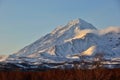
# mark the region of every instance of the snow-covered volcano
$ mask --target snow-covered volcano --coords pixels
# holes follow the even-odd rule
[[[77,19],[69,22],[64,26],[60,26],[58,27],[50,33],[42,37],[38,40],[31,44],[25,47],[16,53],[9,56],[8,60],[12,59],[11,58],[15,60],[15,59],[17,60],[19,58],[19,60],[21,60],[19,57],[30,58],[34,61],[38,61],[38,59],[41,61],[62,61],[67,60],[71,58],[71,59],[75,56],[77,55],[78,57],[81,56],[87,56],[94,57],[94,55],[99,54],[105,55],[104,56],[104,58],[111,58],[120,57],[120,27],[112,27],[102,30],[98,30],[91,24],[81,19]],[[23,58],[22,59],[23,61]]]
[[[69,40],[73,38],[81,32],[81,30],[89,29],[94,30],[96,29],[92,24],[88,23],[83,20],[79,19],[74,20],[70,21],[67,25],[59,27],[54,30],[50,33],[41,38],[32,44],[28,46],[27,46],[21,50],[17,53],[14,55],[19,56],[28,56],[32,54],[39,54],[44,52],[49,54],[52,55],[56,55],[56,49],[55,51],[56,46],[59,46],[67,43],[67,40]],[[81,34],[85,34],[87,33],[83,33]],[[64,52],[63,54],[65,54]]]

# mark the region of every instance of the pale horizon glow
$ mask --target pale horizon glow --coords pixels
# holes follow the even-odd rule
[[[66,24],[69,21],[77,18],[81,18],[86,21],[94,25],[96,28],[101,29],[111,26],[120,26],[120,1],[118,0],[0,0],[0,55],[5,54],[11,54],[16,52],[22,48],[28,45],[46,34],[50,32],[57,27],[57,26]]]

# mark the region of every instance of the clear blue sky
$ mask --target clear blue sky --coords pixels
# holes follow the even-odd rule
[[[43,35],[52,31],[55,27],[59,25],[63,25],[72,19],[81,18],[91,23],[95,26],[100,29],[110,26],[120,26],[120,0],[0,0],[0,54],[10,54],[15,52],[27,45],[33,42],[38,39]]]

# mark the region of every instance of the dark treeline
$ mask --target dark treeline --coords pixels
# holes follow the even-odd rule
[[[42,71],[37,72],[29,71],[31,72],[27,71],[28,72],[20,71],[0,71],[0,80],[120,80],[120,69],[95,69],[87,70],[75,69],[67,70],[56,69],[52,70]]]

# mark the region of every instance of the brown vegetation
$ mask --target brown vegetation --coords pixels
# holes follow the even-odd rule
[[[39,72],[41,71],[37,72],[30,72],[26,71],[28,72],[14,71],[10,71],[6,72],[2,71],[0,73],[0,80],[120,80],[120,69],[100,69],[84,70],[77,69],[65,70],[56,69],[52,70],[44,71]]]

